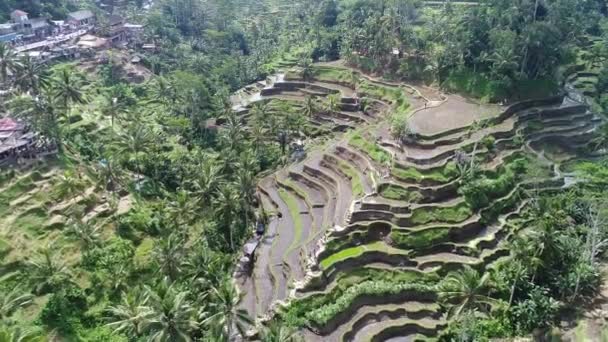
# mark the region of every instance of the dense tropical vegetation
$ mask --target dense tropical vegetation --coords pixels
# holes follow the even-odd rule
[[[567,69],[576,64],[599,70],[593,91],[587,94],[596,110],[608,109],[608,25],[606,2],[598,0],[485,0],[473,6],[444,5],[430,8],[418,0],[300,0],[296,1],[246,0],[159,0],[147,11],[135,11],[142,3],[127,2],[127,13],[146,23],[145,37],[156,41],[160,52],[143,55],[143,64],[155,74],[143,84],[129,83],[122,75],[121,65],[110,60],[93,74],[71,60],[42,65],[0,43],[0,80],[13,91],[1,105],[3,111],[31,123],[34,129],[56,143],[60,155],[50,163],[58,170],[40,202],[25,220],[14,219],[14,227],[32,232],[36,239],[18,259],[3,260],[18,248],[5,248],[16,235],[0,234],[0,341],[72,340],[77,341],[227,341],[255,326],[255,322],[238,305],[240,295],[233,285],[232,274],[238,252],[262,214],[257,212],[256,183],[259,175],[289,162],[288,142],[296,138],[321,136],[327,132],[306,124],[318,111],[338,112],[340,98],[331,95],[321,102],[310,97],[297,109],[279,101],[255,104],[246,123],[232,109],[229,94],[286,66],[296,66],[304,79],[320,75],[311,63],[341,58],[363,72],[387,78],[424,82],[488,101],[508,101],[556,93]],[[384,295],[400,291],[437,292],[452,321],[441,338],[471,341],[524,335],[557,323],[561,317],[598,292],[608,234],[606,162],[587,161],[570,166],[585,182],[566,193],[551,195],[521,192],[532,203],[516,222],[526,228],[510,239],[512,258],[484,274],[471,267],[443,276],[374,277],[356,285],[344,283],[331,296],[300,302],[258,331],[262,341],[295,341],[294,330],[305,325],[326,323],[359,294]],[[494,172],[476,174],[466,165],[449,164],[431,176],[407,169],[392,169],[401,178],[448,182],[461,175],[463,203],[455,209],[421,214],[418,223],[432,222],[435,216],[453,216],[454,223],[507,194],[530,168],[525,160]],[[32,191],[48,170],[35,170],[35,176],[22,177],[21,171],[9,169],[1,173],[0,215],[10,216],[11,195]],[[391,98],[403,116],[394,116],[395,140],[411,138],[405,117],[411,108],[397,94],[379,94],[378,98]],[[68,1],[27,2],[27,12],[60,16],[74,7]],[[390,155],[357,133],[350,143],[366,150],[378,164],[390,164]],[[127,211],[92,220],[86,216],[97,200],[116,213],[125,197],[129,202]],[[394,240],[404,245],[423,244],[446,236],[438,233]],[[349,73],[344,81],[365,92],[366,84]],[[62,212],[59,228],[47,224],[52,210]],[[590,149],[606,150],[606,131]],[[0,12],[6,17],[14,1],[0,2]]]

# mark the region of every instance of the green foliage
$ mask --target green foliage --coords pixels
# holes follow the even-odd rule
[[[473,209],[477,209],[487,207],[492,200],[502,197],[509,193],[514,187],[516,183],[525,172],[528,162],[524,159],[516,159],[508,164],[503,171],[469,180],[459,188],[459,192],[464,196],[467,202]]]
[[[516,330],[519,334],[521,334],[529,332],[536,328],[543,328],[551,325],[555,320],[560,307],[559,303],[548,295],[548,291],[545,289],[534,287],[530,292],[527,299],[514,306],[511,313],[515,322]]]
[[[371,159],[380,164],[387,164],[391,159],[390,154],[380,147],[375,143],[368,140],[360,134],[355,134],[349,139],[349,144],[354,146],[366,153]]]
[[[413,210],[411,220],[414,224],[421,225],[433,222],[438,222],[455,223],[464,221],[472,215],[472,211],[470,206],[464,202],[452,207],[446,207],[418,208]]]
[[[422,249],[427,248],[439,243],[446,241],[449,235],[450,229],[448,228],[432,228],[405,234],[394,231],[391,234],[391,239],[399,248],[408,249]]]
[[[52,294],[45,306],[42,310],[39,317],[41,323],[52,329],[57,329],[63,333],[70,334],[76,331],[80,323],[80,319],[88,306],[86,297],[83,291],[79,288],[75,286],[68,286],[53,294]]]
[[[322,326],[338,314],[347,310],[352,303],[358,298],[365,297],[378,297],[396,295],[406,292],[414,292],[430,294],[433,290],[433,287],[425,284],[406,282],[400,282],[397,278],[393,281],[387,280],[365,281],[354,284],[343,290],[336,291],[324,296],[319,296],[292,303],[290,305],[282,315],[285,321],[289,324],[295,326],[303,326],[308,324],[312,324],[318,326]]]
[[[386,198],[396,200],[407,201],[405,202],[415,203],[421,200],[423,196],[419,192],[413,191],[408,191],[397,185],[390,184],[386,186],[383,186],[380,190],[380,195]]]
[[[451,181],[458,177],[459,173],[455,162],[450,161],[445,165],[441,167],[428,170],[425,170],[413,167],[404,168],[397,165],[393,165],[391,172],[393,175],[405,181],[410,181],[416,183],[426,180],[435,181],[441,183],[446,183]]]

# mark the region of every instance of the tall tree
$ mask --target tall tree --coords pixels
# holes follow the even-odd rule
[[[244,309],[237,308],[240,298],[230,279],[226,279],[221,283],[219,287],[213,287],[209,294],[210,302],[208,307],[210,314],[202,323],[208,326],[222,327],[222,334],[230,340],[234,338],[234,328],[236,328],[238,333],[243,337],[247,326],[252,324],[252,320]]]
[[[71,104],[82,104],[86,102],[83,90],[84,82],[82,77],[75,70],[65,67],[64,67],[52,78],[50,83],[54,98],[62,104],[62,109],[66,112],[68,112]]]
[[[443,300],[453,305],[450,311],[450,315],[458,316],[465,311],[477,309],[486,309],[486,305],[491,305],[497,301],[488,296],[490,277],[488,273],[481,275],[475,270],[469,266],[465,266],[463,270],[456,273],[452,273],[441,283],[439,292]]]
[[[18,57],[16,53],[10,46],[3,42],[0,42],[0,80],[5,84],[8,80],[9,75],[14,75],[18,69],[19,65],[19,61]]]

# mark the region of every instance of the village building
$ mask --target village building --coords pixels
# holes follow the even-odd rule
[[[96,24],[96,19],[95,15],[92,11],[88,10],[80,10],[78,11],[69,13],[68,15],[67,22],[74,27],[79,28],[77,27],[90,26]]]
[[[17,41],[19,37],[17,33],[13,28],[13,24],[9,23],[4,23],[6,24],[0,24],[0,42],[9,43],[11,43]]]
[[[12,29],[15,31],[15,40],[17,35],[22,35],[22,39],[28,40],[41,39],[50,36],[53,32],[53,26],[47,18],[29,18],[26,12],[19,10],[14,10],[11,14]],[[4,24],[4,29],[8,32],[8,24]],[[10,40],[10,37],[5,38]]]
[[[124,19],[120,16],[116,15],[111,15],[109,18],[109,22],[108,27],[105,29],[106,33],[106,37],[112,45],[116,46],[126,44],[127,40],[127,31],[125,27],[125,23]]]
[[[57,151],[56,145],[49,140],[40,136],[34,132],[30,131],[29,127],[24,123],[9,117],[0,118],[0,166],[5,166],[31,159],[42,157],[49,155],[55,154]]]

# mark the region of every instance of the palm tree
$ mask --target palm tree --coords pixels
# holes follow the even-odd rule
[[[118,186],[121,182],[123,177],[123,172],[121,168],[119,163],[115,160],[113,155],[109,154],[108,158],[103,159],[97,166],[95,170],[97,174],[98,186],[99,188],[113,192],[118,190]]]
[[[300,68],[301,68],[302,77],[304,80],[308,80],[312,78],[314,74],[314,71],[312,61],[309,57],[305,56],[301,57],[298,63]]]
[[[178,101],[180,95],[177,91],[176,86],[173,79],[168,79],[162,76],[156,78],[151,84],[149,88],[150,93],[152,101],[161,103],[168,106],[173,105]]]
[[[213,252],[209,247],[207,242],[203,240],[197,243],[192,249],[187,261],[184,262],[184,274],[195,284],[206,291],[207,291],[213,286],[218,286],[222,279],[222,275],[226,274],[228,268],[231,262],[224,254]]]
[[[235,151],[239,151],[243,143],[243,125],[238,117],[234,111],[231,110],[225,114],[227,115],[226,120],[224,137],[230,150]]]
[[[209,293],[210,301],[208,307],[210,311],[211,315],[205,319],[202,323],[209,326],[223,327],[222,332],[228,339],[233,339],[233,330],[235,326],[239,334],[244,335],[246,326],[251,325],[252,320],[244,309],[239,309],[238,305],[240,297],[230,279],[226,279],[217,287],[213,287]]]
[[[28,55],[21,58],[17,68],[16,86],[23,92],[29,92],[34,96],[39,94],[42,88],[47,88],[50,84],[50,77],[43,64],[37,63]]]
[[[111,121],[111,126],[113,130],[114,124],[116,118],[119,117],[127,111],[126,105],[122,102],[116,97],[111,97],[107,95],[103,97],[103,103],[101,107],[101,111],[102,115],[110,117]]]
[[[16,52],[9,46],[5,42],[0,42],[0,78],[2,82],[7,82],[9,74],[14,74],[19,66],[19,61]]]
[[[229,243],[231,251],[235,251],[235,221],[234,217],[237,212],[237,207],[240,197],[230,184],[225,184],[219,188],[215,200],[215,213],[219,224],[224,230],[224,236]]]
[[[336,112],[340,110],[340,95],[338,94],[330,94],[332,95],[328,95],[326,100],[325,107],[326,111],[331,114]]]
[[[11,291],[4,291],[0,296],[0,322],[4,324],[8,324],[8,319],[15,311],[32,303],[33,295],[28,293],[24,294],[20,291],[19,291],[18,287],[14,287]]]
[[[475,310],[479,308],[484,309],[489,305],[496,303],[495,300],[487,296],[490,286],[490,275],[487,273],[482,276],[474,269],[467,265],[464,269],[456,273],[450,273],[442,283],[439,291],[440,295],[445,302],[451,305],[450,316],[458,317],[463,311]]]
[[[193,306],[187,299],[188,292],[184,291],[178,292],[172,285],[167,288],[161,287],[155,290],[147,288],[150,299],[150,306],[152,310],[152,314],[147,318],[146,327],[151,333],[149,340],[163,342],[188,342],[192,340],[189,333],[198,328],[198,323],[195,318],[197,313]]]
[[[209,205],[218,187],[222,180],[222,175],[219,168],[214,159],[206,158],[200,166],[197,178],[195,182],[196,194],[199,199],[201,207],[205,207]]]
[[[272,321],[268,326],[261,330],[260,342],[293,342],[300,341],[295,331],[288,328],[283,325],[277,321]]]
[[[160,266],[160,271],[161,271],[172,280],[176,280],[182,271],[182,265],[185,252],[184,241],[178,234],[174,233],[165,238],[157,241],[154,251],[154,255]]]
[[[173,219],[178,225],[189,224],[196,218],[197,214],[196,202],[192,200],[193,194],[188,191],[182,189],[178,189],[169,205],[169,211]]]
[[[312,96],[308,95],[307,95],[305,99],[303,110],[303,114],[307,117],[312,119],[315,115],[317,111],[317,105],[315,100]]]
[[[126,131],[121,133],[115,143],[118,155],[128,156],[130,160],[133,160],[135,164],[135,168],[138,173],[138,178],[142,176],[141,155],[153,146],[154,142],[153,136],[150,130],[144,125],[134,123],[130,125]]]
[[[59,182],[55,187],[55,194],[58,199],[61,199],[66,197],[70,200],[74,198],[84,190],[86,186],[86,184],[79,174],[76,177],[76,172],[70,170],[66,170],[60,177]]]
[[[235,187],[240,195],[240,199],[241,207],[243,215],[243,220],[245,227],[248,227],[248,220],[250,209],[252,205],[254,200],[255,194],[254,169],[242,167],[242,168],[238,167],[237,171],[235,183]]]
[[[106,310],[109,315],[108,320],[111,322],[106,325],[113,329],[115,333],[124,333],[130,336],[139,337],[143,334],[147,318],[151,316],[153,312],[148,305],[149,295],[139,288],[136,288],[128,294],[123,292],[122,296],[121,303],[115,306],[111,306]]]
[[[100,227],[85,222],[81,219],[73,218],[68,226],[66,230],[66,234],[67,234],[79,242],[83,251],[86,251],[92,248],[99,246],[101,242],[101,238]]]
[[[82,104],[86,102],[82,89],[84,85],[82,78],[75,71],[68,68],[63,68],[51,81],[50,85],[55,99],[61,102],[64,110],[68,112],[70,104],[75,103]]]
[[[41,331],[32,329],[24,329],[18,326],[8,327],[9,326],[0,327],[0,342],[44,342],[49,340],[43,337]]]
[[[45,247],[37,252],[36,256],[28,262],[30,273],[29,271],[30,280],[34,283],[34,292],[40,294],[53,289],[60,284],[70,281],[70,273],[66,265],[58,259],[50,247]]]

